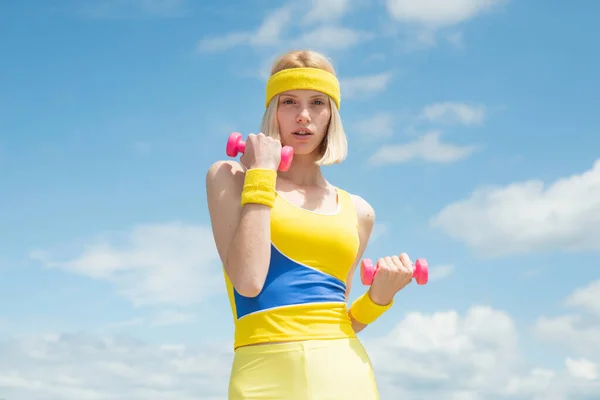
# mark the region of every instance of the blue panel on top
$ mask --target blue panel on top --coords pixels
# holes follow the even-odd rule
[[[271,257],[269,269],[263,289],[259,295],[253,298],[244,297],[234,290],[234,296],[238,319],[248,314],[276,307],[321,302],[345,302],[345,296],[346,286],[344,282],[332,276],[309,267],[297,263],[285,256],[272,245],[271,250]]]

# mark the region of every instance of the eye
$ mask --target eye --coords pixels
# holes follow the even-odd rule
[[[318,105],[323,105],[325,104],[324,100],[320,99],[316,99],[314,103]]]
[[[293,99],[289,99],[288,97],[288,99],[284,99],[282,102],[282,104],[293,104]]]

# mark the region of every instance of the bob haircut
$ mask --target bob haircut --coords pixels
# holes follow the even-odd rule
[[[337,164],[343,162],[347,156],[348,150],[347,138],[338,109],[332,98],[328,97],[331,111],[331,115],[326,134],[320,146],[320,152],[321,158],[316,161],[316,164],[320,166]],[[323,55],[317,52],[310,50],[294,50],[284,54],[277,59],[273,65],[271,72],[272,75],[284,69],[308,67],[323,69],[335,75],[335,71],[329,60]],[[263,115],[261,125],[261,132],[266,135],[275,139],[280,139],[279,128],[277,118],[277,109],[279,101],[279,95],[276,95],[270,102]]]

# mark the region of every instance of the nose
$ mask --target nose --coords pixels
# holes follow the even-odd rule
[[[298,115],[297,118],[297,122],[300,123],[306,123],[310,122],[310,115],[306,107],[304,107]]]

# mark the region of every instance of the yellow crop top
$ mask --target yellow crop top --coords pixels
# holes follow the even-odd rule
[[[269,269],[264,286],[260,294],[253,298],[244,297],[237,293],[226,273],[225,280],[235,325],[234,348],[257,343],[317,339],[325,339],[355,337],[347,311],[345,296],[347,277],[357,254],[359,243],[357,216],[350,194],[336,187],[338,202],[337,212],[330,214],[324,214],[300,208],[277,194],[271,213],[271,256]]]

